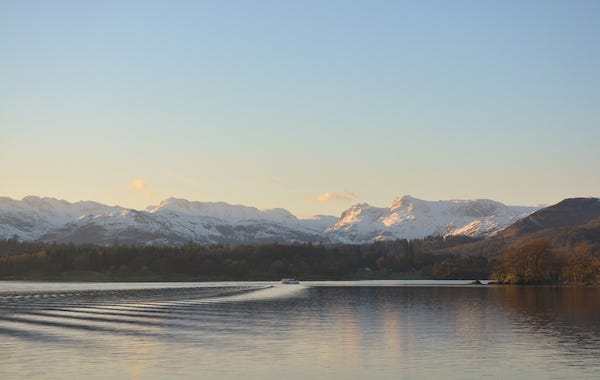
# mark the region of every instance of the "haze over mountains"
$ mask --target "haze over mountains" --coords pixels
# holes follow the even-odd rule
[[[432,235],[447,235],[490,236],[538,209],[534,207],[508,206],[489,200],[474,200],[426,201],[407,196],[397,198],[390,207],[376,207],[365,204],[358,204],[345,211],[340,217],[318,215],[308,219],[299,219],[286,210],[281,208],[264,210],[241,205],[233,205],[222,202],[193,202],[182,199],[170,198],[143,210],[135,210],[88,201],[71,203],[59,199],[28,196],[19,201],[5,197],[0,197],[0,239],[15,236],[22,240],[31,240],[98,244],[179,245],[191,242],[202,244],[237,244],[269,242],[282,242],[368,243],[376,240],[421,238]]]

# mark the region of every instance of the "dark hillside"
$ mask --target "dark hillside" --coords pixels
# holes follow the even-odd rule
[[[600,217],[600,200],[596,198],[570,198],[562,201],[554,205],[541,209],[526,217],[516,222],[502,231],[498,233],[498,236],[507,239],[519,237],[539,231],[563,227],[571,227],[580,226]]]

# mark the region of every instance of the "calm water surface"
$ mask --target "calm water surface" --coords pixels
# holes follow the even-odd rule
[[[277,285],[273,283],[210,283],[76,284],[0,282],[0,379],[48,378],[53,379],[156,379],[179,378],[234,379],[491,379],[600,379],[600,288],[568,287],[508,287],[460,285],[465,282],[374,281],[370,282],[317,282],[298,285]]]

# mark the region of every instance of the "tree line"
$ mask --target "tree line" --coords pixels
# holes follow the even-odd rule
[[[61,274],[90,272],[103,274],[115,279],[140,278],[159,279],[232,280],[271,280],[283,277],[295,276],[302,279],[326,279],[393,278],[399,274],[412,274],[412,278],[484,278],[492,272],[485,257],[474,261],[481,266],[475,269],[472,258],[456,258],[451,255],[434,253],[431,247],[452,245],[456,242],[439,238],[431,238],[416,241],[401,240],[376,242],[368,245],[331,245],[304,243],[282,244],[277,243],[231,246],[223,245],[204,246],[192,243],[176,247],[115,245],[105,247],[82,245],[29,242],[20,242],[16,239],[0,240],[0,278],[26,279],[31,278],[47,279],[60,278]]]
[[[600,255],[594,251],[593,246],[587,243],[579,244],[572,247],[562,247],[558,249],[547,240],[539,239],[526,242],[518,246],[509,248],[500,259],[499,263],[492,274],[494,278],[503,283],[520,284],[565,283],[593,283],[600,281]]]
[[[282,244],[275,243],[233,246],[219,245],[204,246],[192,243],[177,247],[116,245],[104,247],[97,246],[32,242],[21,242],[14,238],[0,241],[0,279],[64,279],[67,274],[75,274],[76,279],[87,279],[89,275],[94,274],[90,279],[123,280],[133,279],[154,280],[189,280],[208,281],[231,280],[271,280],[293,276],[306,280],[372,279],[383,278],[476,279],[495,278],[498,282],[526,284],[568,282],[595,282],[600,277],[600,256],[591,245],[581,244],[571,248],[557,247],[544,240],[530,241],[489,255],[473,254],[467,255],[459,254],[461,245],[471,243],[474,239],[462,237],[431,237],[426,239],[385,241],[364,245],[331,245],[304,243]]]

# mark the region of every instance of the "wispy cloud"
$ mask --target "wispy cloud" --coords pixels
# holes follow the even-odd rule
[[[353,201],[358,200],[361,196],[359,193],[349,192],[345,192],[328,192],[321,194],[317,197],[317,202],[325,202],[346,201]]]
[[[141,179],[137,178],[131,181],[127,186],[128,189],[131,190],[139,192],[145,197],[147,198],[151,198],[152,194],[150,190],[149,189],[149,184],[145,181]]]

